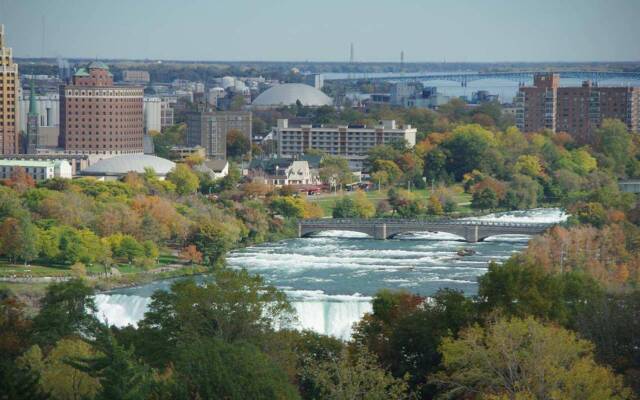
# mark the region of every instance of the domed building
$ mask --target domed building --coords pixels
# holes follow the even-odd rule
[[[309,85],[296,83],[288,83],[274,86],[265,91],[255,98],[252,104],[252,108],[257,109],[267,109],[295,105],[299,100],[302,105],[311,107],[330,106],[333,102],[331,98],[321,91]]]
[[[164,179],[169,172],[175,167],[175,163],[166,159],[150,155],[139,155],[120,155],[104,159],[88,167],[81,171],[81,175],[96,177],[105,180],[115,180],[125,175],[129,172],[136,172],[140,174],[144,173],[146,168],[151,168],[155,171],[157,178]]]

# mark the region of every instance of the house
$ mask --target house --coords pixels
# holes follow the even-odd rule
[[[227,176],[229,172],[229,165],[228,161],[224,160],[207,160],[200,164],[195,166],[194,168],[196,171],[208,174],[213,180],[217,179],[222,178]]]
[[[308,161],[304,160],[268,159],[266,160],[256,160],[252,163],[250,177],[254,180],[260,181],[268,185],[278,186],[291,185],[297,186],[308,185],[320,185],[320,180],[317,168],[311,168]]]

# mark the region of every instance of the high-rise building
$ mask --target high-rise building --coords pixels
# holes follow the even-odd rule
[[[29,111],[27,117],[27,125],[25,141],[25,154],[35,154],[37,148],[39,144],[39,117],[35,97],[35,88],[32,79],[31,84],[30,92]]]
[[[143,87],[114,85],[113,78],[106,64],[99,62],[92,62],[85,67],[80,68],[74,73],[73,82],[60,88],[60,139],[59,144],[67,153],[78,154],[92,154],[102,156],[110,156],[120,154],[143,154]]]
[[[18,152],[20,147],[19,138],[19,92],[20,86],[19,82],[18,65],[13,61],[11,48],[6,47],[4,41],[4,25],[0,25],[0,154],[10,154]]]
[[[187,146],[201,146],[205,148],[208,157],[214,159],[226,159],[226,140],[228,132],[232,130],[237,130],[243,133],[251,143],[252,123],[252,113],[243,111],[209,111],[207,112],[194,112],[186,114],[187,132]]]
[[[369,127],[362,125],[340,125],[336,126],[316,125],[290,125],[288,119],[279,119],[275,128],[276,140],[278,147],[278,156],[286,158],[292,158],[304,154],[310,149],[320,150],[328,154],[346,158],[353,169],[362,169],[364,161],[369,150],[376,145],[390,144],[396,141],[405,141],[411,146],[415,146],[417,130],[410,125],[402,126],[397,125],[395,120],[389,120],[381,121],[379,125],[374,127]]]
[[[529,87],[521,87],[516,98],[516,123],[519,129],[524,132],[534,132],[546,129],[556,132],[566,132],[570,134],[580,143],[593,143],[595,130],[607,118],[619,119],[626,124],[629,131],[638,133],[640,118],[640,87],[601,87],[593,85],[590,81],[586,81],[579,87],[560,87],[559,74],[536,74],[534,78],[534,85]]]

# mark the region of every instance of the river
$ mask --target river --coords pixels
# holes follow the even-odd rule
[[[346,339],[350,336],[352,325],[371,309],[371,298],[382,288],[403,289],[426,296],[434,294],[439,288],[447,287],[461,290],[468,294],[477,292],[477,278],[485,273],[490,261],[500,262],[526,247],[529,236],[496,236],[474,244],[467,243],[452,235],[441,233],[416,232],[385,241],[372,239],[361,233],[337,231],[328,231],[310,238],[292,239],[245,248],[232,252],[228,257],[228,265],[233,268],[246,268],[251,272],[260,274],[269,282],[287,293],[298,314],[298,327]],[[116,290],[95,296],[99,317],[104,321],[119,326],[134,324],[142,318],[154,291],[168,288],[172,281],[159,281],[142,286]],[[567,218],[560,209],[538,209],[489,215],[475,219],[527,222],[561,222]],[[459,249],[471,249],[475,254],[464,256],[458,255]]]

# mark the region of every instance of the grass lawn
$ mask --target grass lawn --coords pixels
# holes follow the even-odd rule
[[[25,266],[23,263],[19,264],[11,264],[4,262],[0,262],[0,277],[9,277],[13,276],[20,277],[25,277],[29,276],[38,277],[59,277],[72,275],[69,267],[53,266],[29,265]]]
[[[331,217],[333,208],[336,200],[344,196],[350,196],[355,194],[355,192],[342,191],[344,192],[330,193],[325,193],[315,196],[308,196],[307,200],[317,204],[321,207],[326,217]],[[455,196],[455,200],[458,205],[457,212],[466,213],[473,211],[470,209],[471,195],[463,192],[460,194]],[[365,192],[369,200],[371,200],[376,207],[379,202],[388,198],[387,189],[380,190],[382,191],[374,190]],[[412,189],[412,193],[421,198],[428,199],[430,195],[430,189]]]

